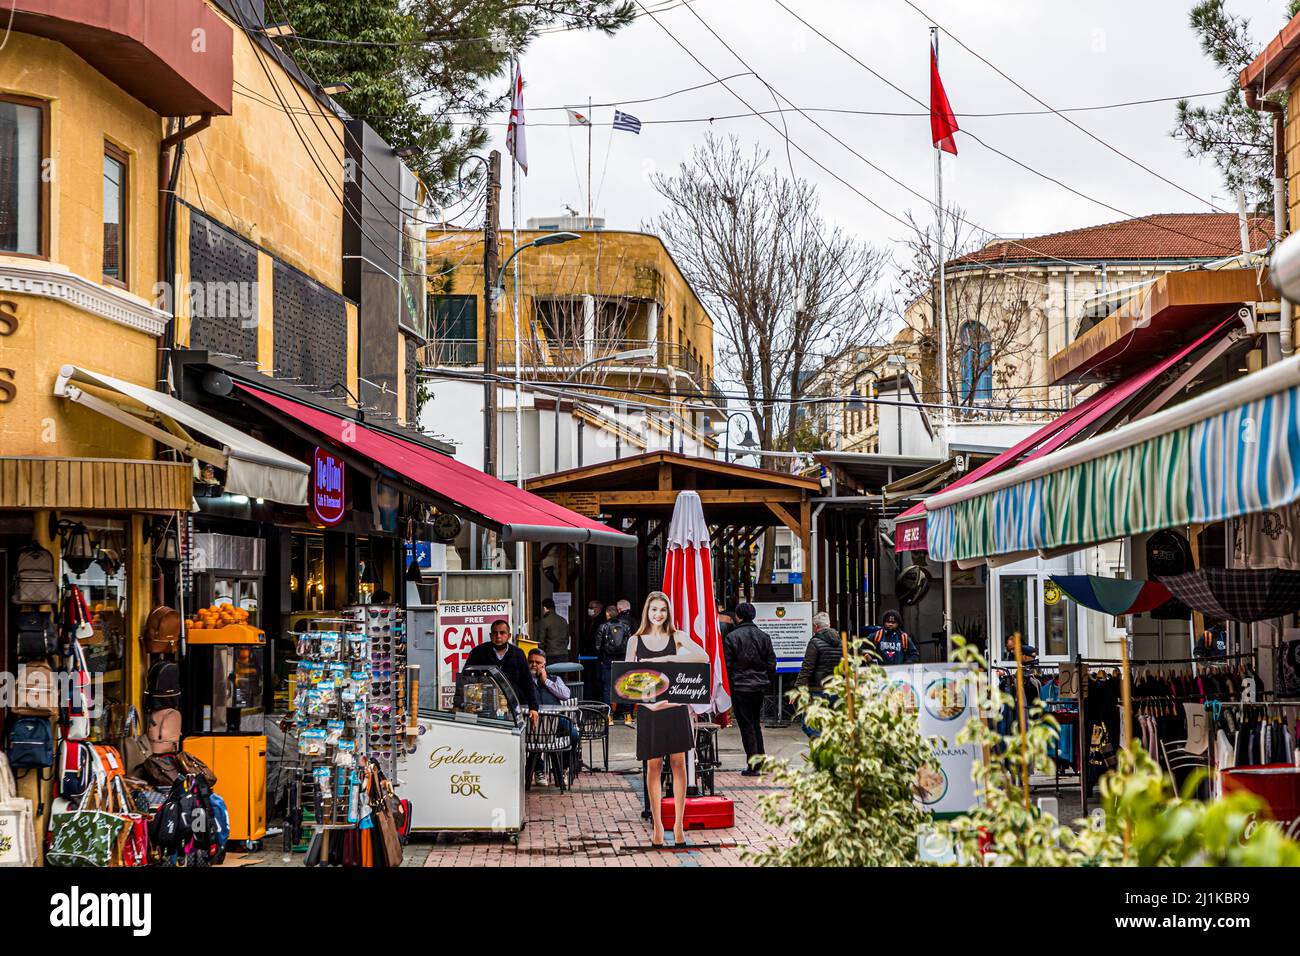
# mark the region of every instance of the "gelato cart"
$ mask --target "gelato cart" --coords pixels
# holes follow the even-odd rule
[[[458,674],[453,711],[418,710],[418,731],[397,773],[397,796],[411,800],[413,832],[457,832],[476,831],[508,834],[516,842],[524,824],[525,738],[513,690],[497,667],[471,667]]]

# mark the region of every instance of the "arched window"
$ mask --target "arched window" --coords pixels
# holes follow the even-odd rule
[[[978,322],[967,322],[959,329],[960,357],[960,374],[961,380],[959,400],[961,404],[988,401],[992,399],[992,359],[990,338],[986,329]]]

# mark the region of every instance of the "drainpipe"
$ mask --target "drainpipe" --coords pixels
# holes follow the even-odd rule
[[[810,539],[810,548],[811,554],[805,557],[810,581],[813,607],[814,614],[818,609],[818,582],[817,578],[818,560],[818,518],[827,503],[821,502],[812,511],[810,519],[811,528]]]
[[[1282,105],[1259,97],[1256,89],[1252,86],[1244,90],[1246,106],[1254,110],[1273,114],[1273,147],[1274,161],[1273,180],[1274,240],[1279,243],[1287,233],[1286,223],[1287,219],[1285,183],[1286,170],[1284,122],[1285,111]],[[1293,306],[1285,297],[1281,297],[1279,343],[1282,359],[1288,358],[1294,353],[1293,330]]]
[[[158,157],[158,189],[159,195],[157,233],[158,260],[157,267],[159,281],[170,284],[174,282],[173,268],[175,239],[174,235],[176,192],[180,162],[173,167],[170,159],[173,148],[181,149],[183,141],[211,125],[212,115],[206,112],[195,122],[187,126],[183,125],[160,142]],[[178,289],[172,288],[171,317],[165,330],[163,348],[158,352],[157,375],[159,389],[168,393],[172,391],[167,382],[171,356],[175,346],[175,321]]]

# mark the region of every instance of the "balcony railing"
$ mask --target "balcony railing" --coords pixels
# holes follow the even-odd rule
[[[531,338],[520,343],[519,366],[534,369],[540,374],[571,372],[583,364],[635,349],[653,348],[655,357],[647,366],[662,368],[670,366],[684,371],[705,395],[712,394],[714,387],[712,379],[705,376],[702,364],[687,348],[676,344],[657,341],[628,339],[595,340],[578,343],[549,343]],[[474,339],[435,339],[420,350],[419,363],[427,367],[458,367],[483,365],[483,347],[481,341]],[[516,366],[514,340],[498,342],[495,359],[499,369],[512,369]],[[601,366],[597,365],[583,373],[583,379],[600,375]]]

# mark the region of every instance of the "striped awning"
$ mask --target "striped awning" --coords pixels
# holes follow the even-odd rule
[[[1300,499],[1300,360],[1299,356],[1250,375],[1187,402],[977,482],[937,494],[927,501],[927,544],[932,558],[968,563],[1073,548],[1158,529],[1210,522],[1285,506]]]

